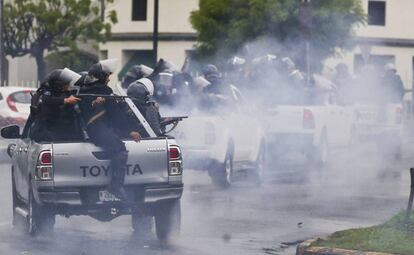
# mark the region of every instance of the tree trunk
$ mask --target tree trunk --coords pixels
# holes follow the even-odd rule
[[[37,80],[40,82],[42,82],[46,75],[46,63],[44,59],[44,55],[43,50],[42,52],[34,54],[33,55],[36,61],[37,67]]]

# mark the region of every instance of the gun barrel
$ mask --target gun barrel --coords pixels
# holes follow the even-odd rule
[[[126,96],[112,95],[95,94],[78,94],[74,96],[79,97],[100,97],[105,98],[122,99],[129,98],[133,99],[133,97]]]

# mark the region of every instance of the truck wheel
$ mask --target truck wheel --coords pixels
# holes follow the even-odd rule
[[[216,168],[211,171],[210,172],[210,176],[214,185],[216,185],[222,188],[227,188],[231,186],[233,174],[233,154],[231,151],[227,151],[225,159],[223,163],[218,165],[217,168]]]
[[[134,235],[138,238],[142,239],[148,237],[152,236],[153,221],[153,217],[151,216],[143,215],[145,214],[135,212],[131,215],[131,219],[132,227],[134,231]]]
[[[52,213],[47,211],[46,208],[42,208],[35,200],[32,189],[30,186],[29,192],[28,211],[28,215],[26,221],[26,231],[30,236],[35,236],[39,234],[48,236],[52,234],[55,222],[55,215]]]
[[[266,152],[264,144],[263,143],[260,147],[260,149],[257,158],[255,162],[255,175],[257,179],[257,184],[260,185],[262,184],[264,177],[265,170],[266,164]]]
[[[309,152],[308,156],[309,160],[311,160],[314,165],[321,167],[319,166],[324,166],[327,162],[328,161],[329,149],[327,139],[325,134],[324,133],[321,137],[319,144],[315,151]]]
[[[12,221],[13,227],[17,229],[22,230],[24,229],[24,217],[18,214],[15,209],[20,205],[21,205],[21,202],[17,195],[16,186],[14,178],[14,171],[13,167],[11,172],[12,186],[12,212],[13,217]]]
[[[181,209],[180,200],[169,200],[171,201],[160,202],[156,209],[155,214],[155,219],[156,233],[159,240],[164,244],[169,244],[173,238],[178,237],[180,233],[181,223]]]

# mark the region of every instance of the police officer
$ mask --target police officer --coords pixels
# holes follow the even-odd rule
[[[81,99],[69,94],[69,87],[75,83],[81,76],[67,68],[52,71],[45,80],[34,96],[39,102],[32,102],[31,111],[32,109],[31,115],[35,117],[34,124],[31,130],[31,137],[36,141],[45,141],[68,140],[75,139],[79,137],[76,131],[79,130],[76,125],[76,117],[74,109],[74,105],[78,103]]]
[[[237,100],[234,96],[232,88],[230,84],[224,83],[222,78],[216,66],[212,64],[207,64],[202,70],[203,75],[205,79],[210,83],[202,89],[204,94],[201,105],[203,107],[214,110],[218,105],[224,105],[231,106]]]
[[[151,68],[145,65],[141,64],[142,65],[135,65],[131,67],[125,75],[122,80],[122,87],[124,88],[128,88],[129,84],[139,79],[150,76],[153,72],[154,70]]]
[[[397,74],[397,70],[393,64],[389,63],[384,66],[384,69],[385,73],[383,77],[383,88],[384,94],[387,98],[388,103],[402,103],[404,94],[404,86],[400,76]]]
[[[123,186],[125,177],[126,166],[128,157],[126,147],[116,132],[115,127],[110,124],[117,123],[126,123],[122,119],[124,115],[116,101],[112,99],[106,99],[102,97],[87,97],[82,100],[80,104],[81,115],[86,125],[86,130],[89,137],[94,144],[102,148],[110,154],[110,165],[112,177],[108,190],[117,197],[122,200],[127,200],[127,194]],[[111,59],[101,61],[91,66],[88,72],[88,77],[85,78],[83,91],[87,89],[88,93],[95,94],[109,95],[113,94],[112,89],[108,86],[109,78],[116,68],[116,60]],[[141,139],[140,133],[133,130],[130,131],[131,138],[137,142]]]
[[[209,94],[221,95],[224,96],[229,97],[233,97],[230,85],[223,82],[223,80],[216,66],[212,64],[208,64],[203,68],[202,72],[204,77],[210,84],[205,87],[204,86],[203,92]]]
[[[127,90],[127,95],[133,98],[134,103],[145,118],[146,119],[156,135],[159,136],[163,135],[164,131],[164,127],[161,126],[162,119],[159,113],[159,107],[157,103],[150,100],[154,93],[154,86],[151,80],[147,78],[142,78],[130,84]]]

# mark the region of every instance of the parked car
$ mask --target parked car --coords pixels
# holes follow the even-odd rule
[[[14,124],[21,126],[23,126],[30,112],[31,93],[35,92],[36,90],[35,88],[25,87],[0,87],[0,126],[4,126]]]

